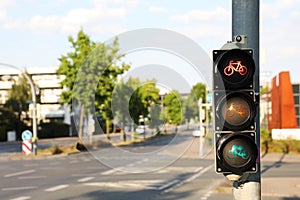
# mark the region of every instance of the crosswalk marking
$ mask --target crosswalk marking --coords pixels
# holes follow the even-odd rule
[[[77,182],[86,182],[91,180],[95,178],[96,177],[86,177],[84,178],[78,179]]]
[[[9,191],[24,190],[28,190],[38,188],[35,186],[27,186],[23,187],[17,187],[3,188],[0,190],[5,191]]]
[[[68,187],[70,186],[66,184],[67,185],[60,185],[49,188],[44,191],[48,192],[52,192],[67,188]]]
[[[29,196],[22,196],[20,197],[19,197],[11,199],[9,200],[28,200],[32,198]]]
[[[85,186],[89,186],[104,187],[118,188],[137,189],[145,189],[160,190],[158,189],[162,186],[161,185],[162,180],[134,180],[130,181],[126,181],[110,182],[94,182],[84,183]]]
[[[23,171],[9,174],[4,175],[5,178],[16,176],[27,174],[35,172],[35,170],[25,170],[27,171]]]

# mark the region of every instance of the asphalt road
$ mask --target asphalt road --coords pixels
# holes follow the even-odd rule
[[[210,153],[204,158],[199,159],[199,139],[192,137],[190,133],[179,135],[175,143],[173,136],[157,138],[144,144],[137,144],[124,147],[120,147],[122,151],[116,151],[109,148],[98,149],[92,152],[86,152],[65,156],[55,156],[39,159],[9,159],[6,154],[0,151],[0,199],[11,199],[15,200],[40,199],[62,200],[73,199],[105,200],[158,199],[210,200],[219,199],[232,199],[231,193],[227,191],[220,193],[218,189],[226,183],[223,176],[214,173],[214,162]],[[278,195],[274,195],[273,191],[278,191],[281,184],[300,180],[300,162],[293,159],[287,159],[287,156],[276,156],[270,157],[266,156],[262,163],[262,176],[265,188],[262,188],[265,200],[284,200],[299,199],[297,190],[293,190],[294,194],[289,191],[290,187]],[[203,147],[207,154],[211,151],[208,145]],[[226,186],[230,192],[230,184]],[[297,182],[293,185],[298,188]]]

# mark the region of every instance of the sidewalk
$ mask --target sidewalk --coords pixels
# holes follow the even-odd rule
[[[279,198],[288,199],[300,199],[300,173],[298,177],[264,177],[264,175],[262,175],[261,182],[261,192],[263,197],[273,197],[277,199]],[[300,154],[288,155],[290,154],[277,154],[271,153],[273,154],[268,154],[263,157],[262,157],[261,161],[262,165],[265,162],[272,162],[277,163],[275,162],[294,163],[300,163]],[[232,192],[232,186],[230,182],[225,180],[221,183],[217,189],[218,192],[223,193],[231,194]]]

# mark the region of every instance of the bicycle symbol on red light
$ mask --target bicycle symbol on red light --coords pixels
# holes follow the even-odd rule
[[[234,74],[236,72],[241,73],[239,74],[243,76],[247,74],[247,67],[242,65],[241,62],[242,61],[238,61],[234,62],[232,59],[229,63],[229,65],[224,68],[224,73],[226,76],[230,76]]]

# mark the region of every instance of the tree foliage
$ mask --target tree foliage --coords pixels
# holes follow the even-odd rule
[[[142,83],[138,78],[132,78],[131,76],[125,84],[123,79],[121,83],[116,86],[113,96],[112,106],[114,110],[114,115],[124,124],[132,123],[139,124],[139,116],[143,115],[145,117],[149,116],[149,114],[157,114],[157,109],[153,107],[155,106],[159,99],[159,90],[156,86],[154,80],[149,80]],[[152,108],[155,110],[155,112],[152,112]],[[151,119],[155,116],[150,116]]]
[[[189,120],[191,119],[199,116],[199,112],[198,103],[199,99],[202,98],[202,102],[206,102],[206,85],[202,83],[197,83],[197,84],[193,86],[190,93],[186,99],[185,98],[183,104],[184,110],[184,114],[185,118]]]
[[[183,111],[181,103],[182,103],[182,99],[178,91],[174,90],[171,91],[171,92],[164,97],[164,103],[166,107],[165,109],[166,115],[166,117],[169,123],[180,125],[182,120],[183,115],[182,111]]]
[[[71,44],[71,51],[65,55],[64,55],[59,58],[60,64],[60,65],[57,71],[58,75],[62,75],[65,77],[60,83],[65,89],[62,93],[61,97],[60,99],[62,103],[66,103],[70,105],[72,101],[73,91],[73,87],[76,80],[76,77],[80,68],[87,57],[96,46],[96,43],[91,41],[88,35],[87,35],[82,31],[84,30],[80,30],[77,35],[77,39],[72,38],[74,37],[69,36],[68,40]]]
[[[16,83],[15,81],[11,88],[8,92],[8,99],[5,104],[4,107],[8,108],[15,112],[20,113],[23,111],[27,111],[28,109],[28,101],[31,100],[31,93],[30,86],[27,82],[27,80],[24,75],[21,75],[17,81]]]
[[[103,43],[96,43],[90,40],[89,36],[84,33],[82,29],[77,33],[77,38],[69,37],[69,41],[71,44],[72,51],[58,59],[61,63],[57,72],[65,77],[61,84],[66,90],[62,93],[61,102],[71,104],[74,99],[81,107],[81,112],[86,116],[96,109],[96,111],[101,110],[102,113],[105,120],[111,120],[112,118],[111,107],[112,93],[119,75],[129,69],[129,65],[121,62],[121,58],[125,55],[119,53],[118,41],[117,37],[110,46]]]
[[[27,113],[29,106],[29,102],[32,98],[30,87],[26,78],[24,75],[20,75],[17,81],[13,84],[11,88],[8,92],[8,98],[4,105],[4,108],[2,112],[3,112],[7,113],[7,117],[11,120],[9,120],[5,122],[0,122],[6,124],[8,128],[12,127],[13,125],[16,131],[18,136],[20,135],[23,128],[24,128],[24,124],[21,118],[23,112]],[[14,113],[16,117],[15,118],[8,112]],[[16,122],[17,119],[17,124]]]

